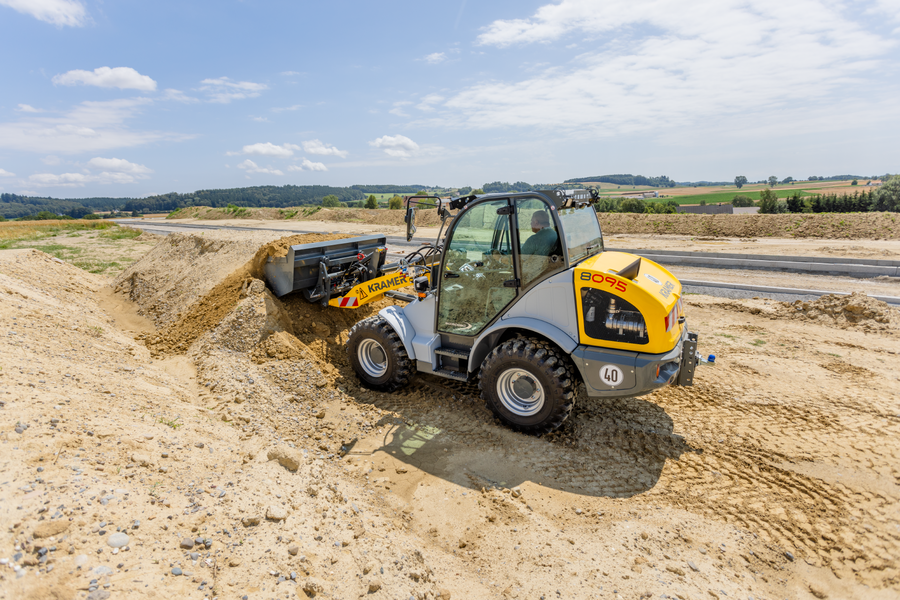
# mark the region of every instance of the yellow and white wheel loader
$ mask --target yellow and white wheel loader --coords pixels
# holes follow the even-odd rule
[[[538,434],[556,430],[571,413],[578,384],[583,383],[587,397],[635,397],[669,384],[691,385],[698,360],[697,335],[686,331],[681,283],[664,267],[635,255],[606,251],[593,203],[598,197],[594,190],[551,190],[522,193],[469,196],[447,200],[416,195],[407,199],[407,242],[415,231],[416,211],[426,204],[437,210],[442,222],[438,238],[397,263],[386,264],[385,236],[373,236],[294,246],[285,258],[270,258],[265,271],[277,295],[302,290],[307,299],[351,310],[387,295],[407,302],[386,308],[352,327],[346,347],[350,362],[364,386],[389,393],[407,384],[417,371],[464,382],[477,380],[485,403],[502,422],[519,431]],[[412,284],[415,296],[397,291]]]

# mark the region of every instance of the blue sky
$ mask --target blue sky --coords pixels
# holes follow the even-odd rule
[[[0,62],[0,191],[59,197],[131,196],[255,185],[389,183],[460,186],[498,180],[549,183],[572,177],[624,172],[670,176],[677,180],[729,180],[740,173],[750,178],[896,172],[900,169],[900,0],[707,0],[587,0],[470,2],[220,0],[216,2],[109,0],[0,0],[0,40],[6,60]]]

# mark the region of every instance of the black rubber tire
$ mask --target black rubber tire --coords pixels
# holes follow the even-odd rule
[[[531,338],[516,338],[505,342],[496,348],[484,359],[479,374],[479,384],[482,399],[497,418],[509,427],[520,432],[538,435],[554,431],[562,425],[574,408],[577,380],[574,374],[574,368],[568,358],[555,346],[542,340]],[[540,383],[544,390],[544,404],[536,414],[528,416],[517,415],[506,407],[499,398],[497,390],[498,378],[507,370],[512,368],[521,369],[527,372]]]
[[[402,342],[397,334],[384,318],[376,315],[359,322],[350,330],[346,348],[350,364],[365,387],[384,392],[392,392],[403,387],[408,384],[414,373],[414,368]],[[380,377],[374,377],[367,373],[360,363],[358,352],[359,344],[367,339],[375,340],[384,350],[387,363],[386,372]]]

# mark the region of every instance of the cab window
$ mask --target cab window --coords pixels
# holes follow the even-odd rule
[[[534,282],[564,267],[560,238],[549,206],[542,200],[536,198],[516,199],[516,219],[519,244],[521,287],[525,288]]]

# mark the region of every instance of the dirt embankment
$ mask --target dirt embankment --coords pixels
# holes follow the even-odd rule
[[[721,238],[799,238],[900,240],[900,213],[805,214],[701,215],[688,214],[666,215],[611,213],[599,213],[598,217],[604,234],[660,234],[698,236]],[[193,218],[206,220],[242,219],[338,222],[399,226],[404,226],[404,210],[334,209],[301,209],[295,215],[285,209],[261,209],[249,208],[237,215],[224,209],[197,208],[181,211],[172,218]],[[417,227],[434,227],[441,224],[435,210],[422,209],[417,212]]]
[[[276,220],[363,223],[382,225],[404,226],[405,211],[385,209],[328,208],[308,207],[285,209],[261,208],[247,208],[237,211],[219,208],[201,207],[192,207],[173,212],[166,217],[173,219],[222,220],[238,219],[251,220]],[[422,209],[417,211],[416,224],[421,227],[437,226],[441,223],[435,209]]]
[[[703,215],[686,214],[666,215],[599,213],[598,218],[605,234],[668,234],[713,237],[752,238],[764,237],[787,238],[874,239],[893,240],[900,239],[900,213],[807,214]]]

